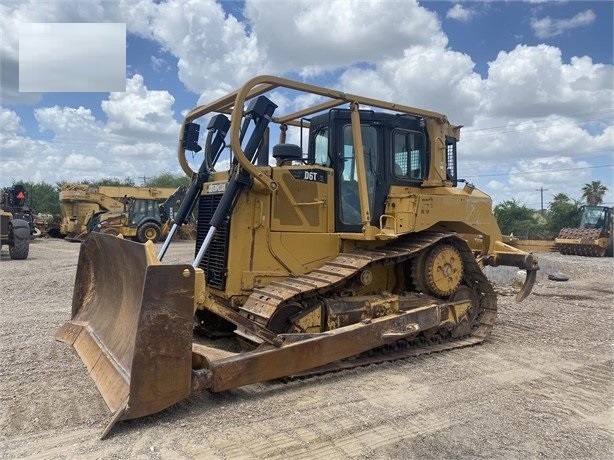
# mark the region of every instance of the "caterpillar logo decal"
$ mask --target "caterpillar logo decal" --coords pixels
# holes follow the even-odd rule
[[[226,187],[226,183],[225,182],[223,183],[219,183],[209,184],[206,188],[205,193],[207,194],[211,194],[222,193],[225,191]]]

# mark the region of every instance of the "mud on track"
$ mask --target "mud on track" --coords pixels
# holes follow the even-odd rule
[[[614,260],[544,253],[538,254],[543,268],[532,296],[518,305],[510,295],[499,297],[499,314],[493,333],[483,345],[336,373],[300,381],[263,383],[219,394],[203,393],[151,417],[120,423],[105,442],[98,439],[111,414],[72,348],[53,340],[54,333],[69,317],[79,244],[47,239],[33,241],[27,261],[12,261],[3,249],[0,264],[0,458],[457,458],[614,458],[614,366],[612,329],[614,322]],[[179,242],[170,247],[166,262],[190,262],[193,255],[193,242]],[[558,271],[571,277],[567,282],[548,281],[546,274]],[[510,277],[490,275],[501,284]]]

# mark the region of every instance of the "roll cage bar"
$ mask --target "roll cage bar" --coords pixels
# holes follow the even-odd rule
[[[218,113],[231,114],[230,135],[230,145],[234,156],[242,168],[267,189],[273,191],[277,189],[277,184],[247,158],[241,146],[241,123],[245,102],[277,88],[284,88],[310,94],[321,96],[328,99],[298,111],[275,117],[271,117],[270,121],[281,126],[280,141],[285,143],[285,126],[309,127],[309,122],[304,118],[348,103],[352,111],[352,122],[359,177],[364,177],[364,164],[362,148],[359,112],[360,105],[374,107],[399,113],[422,117],[440,127],[439,135],[434,139],[444,153],[447,135],[458,140],[460,136],[460,126],[450,125],[445,114],[366,97],[274,76],[264,75],[253,78],[245,83],[241,88],[230,93],[209,104],[199,106],[193,109],[186,115],[181,128],[178,143],[178,159],[183,171],[191,178],[195,173],[189,165],[185,157],[185,145],[186,126],[195,120],[210,113]],[[364,222],[369,220],[369,215],[362,215]],[[359,194],[365,197],[366,189]],[[361,206],[364,214],[366,207]]]

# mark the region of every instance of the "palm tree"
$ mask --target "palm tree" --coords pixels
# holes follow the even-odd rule
[[[587,204],[593,206],[597,205],[603,202],[603,198],[608,189],[606,186],[602,185],[600,181],[593,181],[589,184],[588,182],[582,189],[582,197],[586,199]]]
[[[559,193],[555,195],[554,194],[552,203],[566,203],[570,201],[570,199],[568,195],[564,193]]]

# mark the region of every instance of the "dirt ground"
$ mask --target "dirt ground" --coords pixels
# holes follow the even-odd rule
[[[119,423],[106,441],[98,439],[111,414],[73,349],[54,340],[54,333],[69,317],[79,244],[44,238],[32,243],[28,260],[10,261],[6,248],[2,250],[0,268],[0,458],[391,458],[504,458],[599,459],[614,458],[614,385],[613,356],[614,266],[612,258],[587,258],[546,253],[539,254],[542,269],[532,296],[518,305],[510,295],[500,295],[498,320],[492,334],[483,345],[336,373],[291,383],[270,382],[216,394],[204,392],[151,417]],[[179,242],[172,245],[166,261],[191,262],[194,242]],[[548,281],[547,274],[557,272],[570,276],[567,282]],[[501,291],[506,293],[509,276],[504,273]]]

